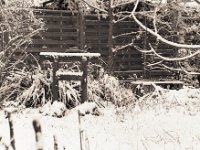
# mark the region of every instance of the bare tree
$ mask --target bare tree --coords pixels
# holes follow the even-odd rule
[[[152,35],[156,37],[158,42],[162,42],[169,45],[177,48],[177,52],[179,55],[178,54],[176,58],[167,58],[162,56],[158,54],[153,46],[149,42],[150,48],[151,49],[144,51],[140,51],[143,52],[148,53],[152,53],[154,54],[162,60],[167,61],[175,61],[179,63],[178,67],[184,72],[188,74],[199,74],[197,68],[188,68],[187,63],[184,63],[189,61],[189,59],[193,58],[198,57],[199,53],[200,53],[199,49],[200,47],[198,39],[198,34],[199,36],[198,29],[199,29],[197,17],[198,15],[197,10],[191,7],[192,6],[187,7],[188,0],[187,2],[186,2],[182,0],[171,1],[164,4],[160,1],[159,3],[151,4],[151,8],[153,9],[145,13],[138,12],[134,11],[137,9],[140,0],[136,0],[134,8],[131,12],[129,17],[133,18],[134,20],[141,28],[145,30]],[[169,33],[173,33],[176,38],[176,41],[171,41],[167,39],[166,39],[165,35],[161,35],[161,32],[163,27],[168,30]],[[143,24],[138,18],[138,16],[143,16],[148,17],[149,21],[153,24],[152,28],[148,27],[148,26]],[[160,63],[155,64],[157,65],[163,62],[161,60]],[[172,19],[168,19],[169,15]],[[188,36],[189,40],[185,40]],[[184,66],[181,65],[184,64]]]

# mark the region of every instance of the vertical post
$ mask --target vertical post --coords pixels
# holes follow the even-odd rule
[[[112,39],[113,33],[113,18],[114,20],[113,13],[113,7],[112,9],[113,0],[109,0],[109,35],[108,40],[109,56],[108,61],[109,73],[111,73],[112,75],[113,71],[113,37]]]
[[[59,67],[59,62],[58,57],[54,57],[53,64],[53,83],[52,87],[53,93],[53,102],[56,101],[58,101],[58,94],[59,90],[58,85],[58,79],[56,75],[56,73]]]
[[[85,32],[84,28],[85,26],[84,21],[84,17],[82,7],[81,8],[80,3],[83,1],[79,2],[78,9],[79,15],[78,19],[79,17],[79,32],[80,40],[80,44],[79,48],[82,50],[84,50],[85,42]]]
[[[60,18],[61,16],[60,24],[61,28],[60,29],[60,41],[63,41],[63,14],[64,13],[60,12]],[[63,49],[63,45],[61,44],[60,43],[60,48]]]
[[[32,123],[33,123],[33,127],[35,132],[36,148],[36,150],[43,150],[43,145],[42,132],[40,123],[38,119],[34,119]]]
[[[83,146],[82,143],[83,143],[82,139],[83,131],[81,125],[80,111],[79,109],[78,111],[78,116],[79,130],[80,144],[80,150],[83,150]]]
[[[10,141],[12,142],[10,142],[13,149],[14,150],[16,150],[15,143],[14,132],[13,119],[11,115],[11,112],[7,112],[8,114],[8,118],[10,130]]]
[[[87,76],[88,72],[87,69],[88,61],[86,57],[82,57],[82,66],[81,66],[83,73],[81,81],[81,103],[84,103],[87,99]]]
[[[147,75],[147,58],[146,53],[143,53],[144,68],[143,73],[143,78],[149,78],[150,77],[151,79],[151,68],[148,72],[150,73]],[[145,36],[144,45],[144,49],[148,50],[147,49],[148,38],[147,31],[147,30],[145,30]],[[145,15],[145,24],[146,28],[148,23],[147,22],[147,18]]]

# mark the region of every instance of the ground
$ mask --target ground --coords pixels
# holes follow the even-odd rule
[[[165,99],[165,102],[157,103],[157,107],[143,107],[138,103],[134,106],[117,108],[112,104],[105,103],[106,108],[100,108],[101,115],[97,116],[89,114],[81,117],[81,128],[79,125],[77,109],[74,109],[68,112],[64,118],[58,118],[47,116],[40,114],[38,109],[27,109],[20,113],[13,114],[14,124],[14,130],[17,150],[35,150],[35,138],[32,124],[32,120],[36,118],[40,121],[42,128],[44,148],[46,150],[53,150],[54,148],[53,136],[55,136],[57,140],[59,150],[65,149],[70,150],[80,150],[80,143],[79,130],[83,129],[83,146],[91,150],[168,150],[196,150],[200,149],[200,111],[200,89],[196,89],[185,87],[180,90],[166,90],[164,95],[161,97]],[[0,149],[3,150],[3,146],[2,143],[9,145],[9,129],[8,122],[2,110],[0,114],[0,129],[1,145]]]

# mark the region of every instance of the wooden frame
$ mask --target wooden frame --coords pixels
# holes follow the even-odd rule
[[[100,54],[98,53],[66,53],[48,52],[41,52],[40,55],[42,56],[49,57],[53,58],[53,83],[52,87],[53,93],[53,101],[58,101],[59,97],[57,96],[59,95],[58,90],[59,92],[58,81],[61,80],[68,80],[68,81],[72,80],[76,80],[81,81],[81,103],[84,103],[87,99],[87,77],[88,73],[87,68],[89,59],[93,57],[100,57]],[[73,73],[72,72],[68,73],[67,72],[63,73],[58,73],[59,67],[59,58],[62,58],[60,57],[65,57],[67,62],[68,59],[67,58],[72,58],[71,57],[75,58],[72,60],[76,61],[78,60],[81,62],[81,66],[82,74],[81,72],[77,72]],[[72,59],[70,59],[71,62]]]

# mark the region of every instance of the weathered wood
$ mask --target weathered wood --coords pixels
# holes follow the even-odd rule
[[[87,84],[88,80],[87,82],[88,68],[87,70],[88,61],[87,57],[82,57],[82,65],[81,63],[82,66],[81,67],[83,71],[83,73],[81,81],[81,91],[82,89],[81,94],[81,103],[85,103],[83,102],[87,101],[87,93],[88,89]]]
[[[79,20],[79,34],[80,38],[79,36],[80,42],[80,49],[83,50],[85,46],[85,30],[84,17],[82,7],[79,7],[79,18],[78,16]]]
[[[59,90],[58,83],[58,79],[56,75],[56,73],[59,68],[59,60],[58,59],[60,58],[56,57],[55,56],[53,63],[53,83],[52,87],[53,93],[53,101],[57,101],[58,99],[58,94],[59,96],[58,92]]]
[[[10,133],[10,140],[11,146],[13,150],[16,150],[15,142],[14,131],[13,119],[11,113],[12,112],[7,112],[8,121],[9,125]]]
[[[76,31],[77,27],[77,26],[73,24],[69,25],[65,25],[59,24],[60,25],[54,24],[46,24],[45,26],[47,29],[48,32],[48,29],[75,29]],[[61,33],[62,33],[62,32],[61,31]],[[53,36],[53,35],[52,34],[52,36]]]
[[[113,61],[111,58],[111,50],[110,46],[111,44],[113,49],[117,46],[122,46],[126,44],[131,43],[133,38],[135,34],[128,36],[124,36],[112,39],[113,35],[115,36],[126,33],[131,32],[135,32],[139,30],[139,26],[129,19],[113,24],[112,19],[112,12],[110,12],[111,18],[110,17],[106,19],[102,18],[98,18],[98,16],[94,14],[92,15],[84,15],[84,20],[79,12],[71,13],[66,11],[48,10],[36,10],[37,17],[42,17],[46,22],[46,26],[47,30],[42,33],[41,34],[44,40],[40,40],[37,36],[33,41],[32,48],[31,52],[50,51],[65,52],[66,49],[73,46],[76,46],[82,49],[84,44],[88,47],[88,52],[97,52],[101,53],[101,57],[106,61],[113,70],[121,69],[115,63],[121,63],[126,66],[121,68],[123,71],[130,70],[136,70],[141,69],[136,65],[143,65],[146,60],[148,63],[148,56],[143,56],[132,46],[123,49],[116,53]],[[170,54],[174,54],[174,48],[165,44],[161,42],[156,47],[156,38],[151,36],[150,34],[145,34],[145,30],[141,35],[141,40],[135,40],[134,44],[142,48],[146,44],[148,49],[148,43],[150,42],[153,46],[157,48],[157,52],[165,56],[170,56]],[[144,72],[144,75],[151,72],[148,68],[143,68]],[[108,35],[109,31],[109,27],[112,23],[112,34]],[[130,54],[128,57],[124,56],[115,57],[119,54],[124,55]],[[168,35],[167,31],[163,30],[164,35]],[[115,65],[111,67],[110,62],[112,61]],[[152,59],[157,61],[157,56]],[[170,33],[170,36],[175,36]],[[34,49],[35,47],[38,51]],[[162,34],[162,31],[159,32]]]
[[[72,80],[76,81],[79,81],[83,78],[81,76],[71,75],[59,75],[57,76],[58,80],[59,80],[74,81]]]
[[[90,58],[95,57],[100,57],[100,54],[98,53],[65,53],[51,52],[40,52],[40,55],[54,57],[58,56],[59,57],[92,57]]]
[[[53,101],[59,100],[58,99],[58,81],[61,80],[66,80],[68,81],[73,80],[77,80],[81,81],[81,103],[85,102],[87,99],[87,77],[88,73],[87,71],[88,59],[94,57],[98,57],[101,55],[98,53],[66,53],[48,52],[40,52],[40,55],[44,57],[45,56],[51,59],[53,58],[53,87],[52,85],[53,93]],[[78,61],[81,61],[81,68],[82,72],[64,72],[58,71],[59,67],[59,60],[65,57],[66,61],[73,61],[73,57],[75,58],[74,61],[76,60],[76,61],[80,58],[82,59]]]
[[[183,82],[181,81],[174,80],[166,81],[168,80],[164,81],[151,81],[143,80],[139,80],[137,81],[133,81],[130,83],[135,84],[151,85],[152,83],[159,84],[183,84]]]
[[[33,42],[33,44],[37,44],[36,45],[40,44],[45,45],[43,44],[50,45],[55,45],[53,44],[61,45],[74,44],[75,45],[77,41],[75,40],[62,40],[64,41],[59,40],[45,39],[35,39]]]
[[[35,133],[36,146],[36,150],[43,150],[43,146],[42,133],[40,122],[36,119],[34,119],[33,122],[33,126]]]

